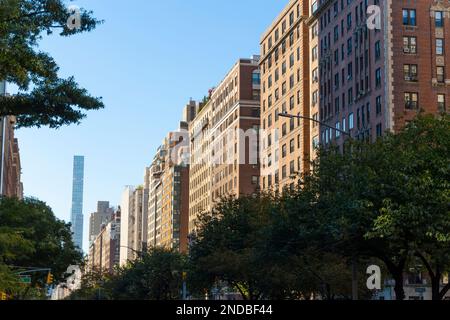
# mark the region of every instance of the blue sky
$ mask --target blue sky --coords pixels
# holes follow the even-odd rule
[[[87,250],[88,215],[95,210],[97,200],[106,200],[117,206],[124,186],[142,184],[145,166],[150,163],[156,149],[168,131],[176,129],[183,107],[191,97],[198,100],[213,86],[222,79],[238,58],[258,54],[260,36],[289,0],[246,0],[242,1],[180,0],[137,0],[121,1],[97,0],[92,1],[72,1],[78,6],[92,9],[98,18],[104,19],[105,23],[92,32],[68,38],[53,36],[43,40],[41,50],[51,53],[60,66],[60,74],[64,77],[74,75],[78,82],[96,96],[102,96],[106,107],[101,111],[90,112],[81,125],[62,128],[58,130],[40,129],[22,129],[17,131],[21,155],[24,188],[26,196],[34,196],[48,203],[59,218],[70,221],[72,168],[73,155],[85,155],[84,230],[84,249]]]

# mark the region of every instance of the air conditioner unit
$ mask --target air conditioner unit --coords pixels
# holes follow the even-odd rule
[[[410,49],[408,47],[404,47],[403,49],[404,53],[410,53]]]
[[[314,82],[318,82],[318,78],[316,75],[313,79]]]
[[[352,78],[351,74],[350,76],[349,74],[347,77],[347,80],[351,80]]]
[[[405,76],[405,80],[407,81],[411,81],[411,77],[409,76]]]

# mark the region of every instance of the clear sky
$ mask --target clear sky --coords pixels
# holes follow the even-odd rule
[[[91,94],[103,97],[105,110],[90,112],[81,125],[66,127],[58,130],[40,129],[19,129],[16,134],[19,139],[25,195],[36,197],[48,203],[59,218],[69,221],[70,217],[73,155],[85,155],[84,216],[84,250],[87,251],[88,216],[95,210],[97,200],[106,200],[116,207],[119,203],[124,186],[142,184],[144,168],[149,165],[156,149],[168,131],[176,129],[184,106],[190,98],[199,99],[222,79],[238,58],[246,58],[259,53],[260,36],[289,0],[232,0],[226,1],[204,0],[139,0],[117,1],[106,0],[84,1],[79,0],[72,2],[81,7],[92,9],[98,18],[104,19],[105,23],[92,32],[68,38],[54,36],[44,39],[41,49],[50,53],[60,66],[60,74],[64,77],[74,75],[79,84],[88,89]]]

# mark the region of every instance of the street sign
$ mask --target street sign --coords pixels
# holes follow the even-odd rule
[[[31,284],[31,276],[27,275],[23,275],[21,276],[20,277],[21,283],[27,284]]]

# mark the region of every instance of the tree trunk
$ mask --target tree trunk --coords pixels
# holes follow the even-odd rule
[[[405,295],[403,283],[403,270],[399,271],[401,272],[395,272],[395,275],[393,272],[392,274],[395,281],[395,285],[394,289],[396,296],[396,300],[403,300],[405,299]]]

